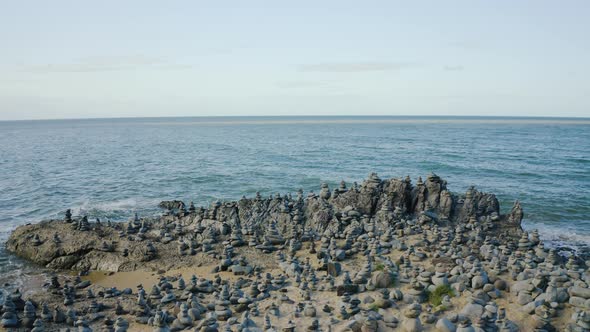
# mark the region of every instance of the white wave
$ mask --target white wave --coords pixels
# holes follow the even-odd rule
[[[157,207],[159,200],[155,199],[133,198],[127,198],[119,200],[102,202],[98,201],[87,200],[71,209],[74,215],[90,214],[95,215],[107,215],[131,213],[139,211],[158,208]]]
[[[539,231],[540,238],[549,244],[556,244],[562,246],[570,247],[575,249],[582,246],[586,247],[590,247],[590,234],[581,232],[577,229],[563,225],[558,226],[554,225],[524,223],[523,228],[528,231],[535,229]]]
[[[9,238],[10,234],[20,225],[16,223],[5,224],[3,223],[1,228],[0,231],[0,245],[3,245],[5,241]]]
[[[73,216],[82,215],[87,215],[91,218],[97,217],[102,218],[108,218],[114,221],[124,218],[131,217],[135,212],[152,214],[158,211],[157,204],[161,201],[157,199],[137,198],[132,197],[113,201],[106,201],[86,200],[81,203],[71,207]],[[47,219],[54,219],[63,217],[65,209],[54,210],[44,215],[39,216],[16,219],[10,222],[2,222],[0,226],[0,245],[3,245],[13,231],[19,226],[28,223],[35,223]]]

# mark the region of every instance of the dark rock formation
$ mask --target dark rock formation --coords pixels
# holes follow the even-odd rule
[[[191,208],[191,214],[186,211],[183,201],[163,201],[158,206],[171,211],[162,217],[140,219],[136,216],[125,225],[120,223],[89,223],[86,217],[79,218],[81,227],[63,227],[70,221],[53,220],[19,227],[12,234],[6,245],[8,250],[24,258],[44,266],[61,269],[121,271],[136,269],[141,266],[163,264],[166,257],[177,254],[179,245],[173,239],[183,237],[181,247],[199,248],[205,242],[206,251],[211,251],[216,234],[228,234],[233,229],[240,229],[243,234],[251,236],[263,245],[269,229],[276,229],[279,234],[270,239],[273,246],[279,245],[278,239],[289,239],[293,233],[322,235],[326,232],[333,234],[359,234],[364,231],[359,226],[376,219],[379,227],[390,227],[413,220],[444,225],[460,224],[475,220],[479,222],[490,222],[495,229],[515,226],[519,229],[523,214],[518,201],[509,215],[500,215],[499,203],[494,195],[480,192],[470,187],[464,196],[454,195],[447,190],[446,181],[431,173],[424,183],[420,178],[414,187],[409,179],[383,179],[371,172],[368,179],[359,186],[348,188],[343,184],[331,194],[327,185],[323,185],[320,196],[311,193],[305,198],[300,190],[296,198],[287,195],[262,198],[259,193],[253,198],[245,198],[232,202],[215,202],[208,208]],[[164,263],[180,265],[193,263],[192,255],[183,255],[177,261]],[[51,241],[57,236],[61,241]],[[146,253],[146,245],[152,250]],[[108,242],[108,251],[103,245]],[[183,234],[176,234],[180,228]]]
[[[173,200],[171,201],[163,201],[159,203],[159,207],[164,209],[171,210],[180,210],[185,208],[185,206],[184,202],[177,200]]]

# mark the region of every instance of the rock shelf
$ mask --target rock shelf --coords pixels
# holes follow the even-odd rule
[[[159,204],[165,211],[162,216],[147,217],[134,216],[126,223],[91,221],[85,216],[72,216],[69,209],[62,220],[50,220],[18,227],[6,243],[7,250],[49,270],[45,286],[28,292],[26,299],[18,290],[6,295],[1,307],[0,326],[8,330],[53,331],[63,329],[83,331],[328,331],[590,331],[590,275],[587,261],[573,254],[566,258],[553,249],[546,248],[535,230],[529,234],[521,228],[523,210],[518,200],[507,213],[501,213],[499,201],[493,194],[480,192],[471,186],[463,195],[449,192],[445,181],[433,173],[413,184],[409,177],[384,179],[373,173],[360,185],[343,183],[332,190],[324,183],[318,193],[277,194],[264,199],[261,195],[229,202],[215,202],[208,207],[199,207],[179,201],[165,201]]]

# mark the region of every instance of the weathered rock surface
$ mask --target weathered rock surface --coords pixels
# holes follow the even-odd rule
[[[374,173],[357,188],[351,188],[327,199],[314,195],[296,197],[246,198],[233,202],[215,203],[210,207],[186,211],[182,201],[163,201],[159,206],[168,210],[175,211],[161,217],[130,220],[127,224],[115,223],[111,225],[89,223],[90,230],[84,231],[69,226],[76,223],[54,220],[22,226],[13,232],[6,244],[7,249],[19,256],[43,266],[58,269],[124,271],[164,264],[168,266],[185,266],[197,262],[189,256],[181,256],[177,262],[171,262],[166,258],[178,253],[176,240],[167,243],[162,238],[162,230],[167,230],[174,239],[182,238],[200,245],[205,233],[199,233],[203,227],[212,229],[213,234],[221,234],[223,221],[232,229],[239,229],[245,234],[258,238],[263,242],[265,232],[273,222],[283,238],[290,239],[293,228],[321,234],[327,231],[331,233],[344,233],[364,216],[370,219],[375,217],[381,205],[386,204],[401,211],[401,215],[388,217],[384,226],[391,227],[419,217],[421,213],[427,212],[434,224],[443,225],[467,223],[472,215],[479,221],[492,221],[495,231],[514,225],[520,230],[519,207],[508,215],[501,215],[497,198],[493,194],[481,193],[470,187],[465,197],[451,194],[446,190],[446,182],[436,175],[430,174],[424,183],[420,180],[414,187],[408,178],[382,180]],[[148,257],[146,245],[149,240],[155,248],[155,257]],[[104,241],[112,243],[113,251],[109,252],[101,248]],[[38,237],[42,243],[34,246],[30,245],[33,237]],[[178,224],[182,225],[183,234],[174,234]],[[139,227],[147,228],[138,239]],[[62,240],[58,243],[51,240],[57,235]],[[125,249],[127,256],[120,255]]]

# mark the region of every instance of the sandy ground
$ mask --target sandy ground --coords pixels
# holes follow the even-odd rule
[[[214,265],[202,265],[168,270],[153,271],[107,272],[95,271],[82,278],[92,282],[92,287],[95,291],[105,288],[117,287],[118,289],[131,288],[135,295],[138,285],[143,285],[147,292],[158,282],[161,276],[174,277],[182,276],[188,284],[193,275],[211,280],[218,275],[223,279],[233,282],[247,276],[237,276],[230,272],[212,272]],[[314,291],[311,295],[311,303],[316,309],[317,317],[323,330],[327,330],[329,326],[335,331],[342,330],[347,323],[338,318],[338,311],[341,305],[340,297],[336,296],[336,292],[322,291]],[[510,292],[504,291],[501,298],[496,300],[498,306],[506,308],[507,317],[518,324],[522,331],[527,331],[527,326],[531,326],[533,316],[522,312],[521,307]],[[282,273],[277,264],[274,254],[261,254],[252,248],[241,247],[236,249],[236,254],[247,256],[250,264],[264,267],[264,273],[268,272],[275,276]],[[313,318],[307,317],[295,317],[294,304],[279,304],[280,317],[271,316],[271,322],[277,328],[285,326],[289,319],[302,327],[296,330],[304,330],[310,325]],[[46,281],[46,277],[38,275],[28,278],[23,298],[30,296],[47,296],[47,292],[39,292]],[[264,314],[273,302],[278,304],[281,292],[272,292],[271,297],[259,302],[258,308],[261,316],[250,316],[261,329],[264,324]],[[551,321],[558,331],[563,330],[570,321],[572,309],[568,308],[559,311],[559,316]],[[469,291],[451,299],[452,306],[444,315],[460,312],[469,299]],[[357,271],[367,262],[360,254],[341,263],[344,270]],[[305,292],[288,283],[284,290],[285,294],[295,303],[304,302]],[[296,253],[301,262],[308,258],[313,266],[319,266],[319,261],[316,256],[309,254],[309,243],[305,243],[303,249]],[[401,322],[404,318],[402,312],[406,305],[399,302],[397,307],[386,309],[380,309],[380,312],[393,315]],[[134,323],[134,316],[127,315],[126,317],[130,324],[130,331],[144,331],[153,329],[151,327]],[[358,297],[362,302],[368,295],[377,300],[381,296],[378,291],[360,293]],[[419,265],[430,271],[434,270],[431,259],[427,259],[421,262],[414,262],[413,265]],[[396,263],[403,253],[394,249],[387,257]],[[409,288],[409,284],[399,284],[395,286],[405,292]],[[213,300],[213,296],[207,296],[202,302],[203,306]],[[435,331],[434,325],[425,325],[426,331]],[[360,307],[366,309],[371,307],[370,303],[361,303]],[[169,308],[172,313],[176,314],[178,310],[172,304]],[[407,243],[415,243],[418,239],[412,236]],[[324,306],[331,308],[332,314],[323,311]],[[316,275],[320,278],[327,273],[318,271]],[[389,330],[380,322],[380,331]],[[423,305],[423,314],[425,314],[428,303]],[[242,315],[234,312],[234,316],[240,317]],[[320,243],[316,242],[316,248],[320,248]],[[503,276],[509,285],[513,284]],[[116,303],[114,299],[111,303]],[[135,299],[136,295],[131,297]]]

